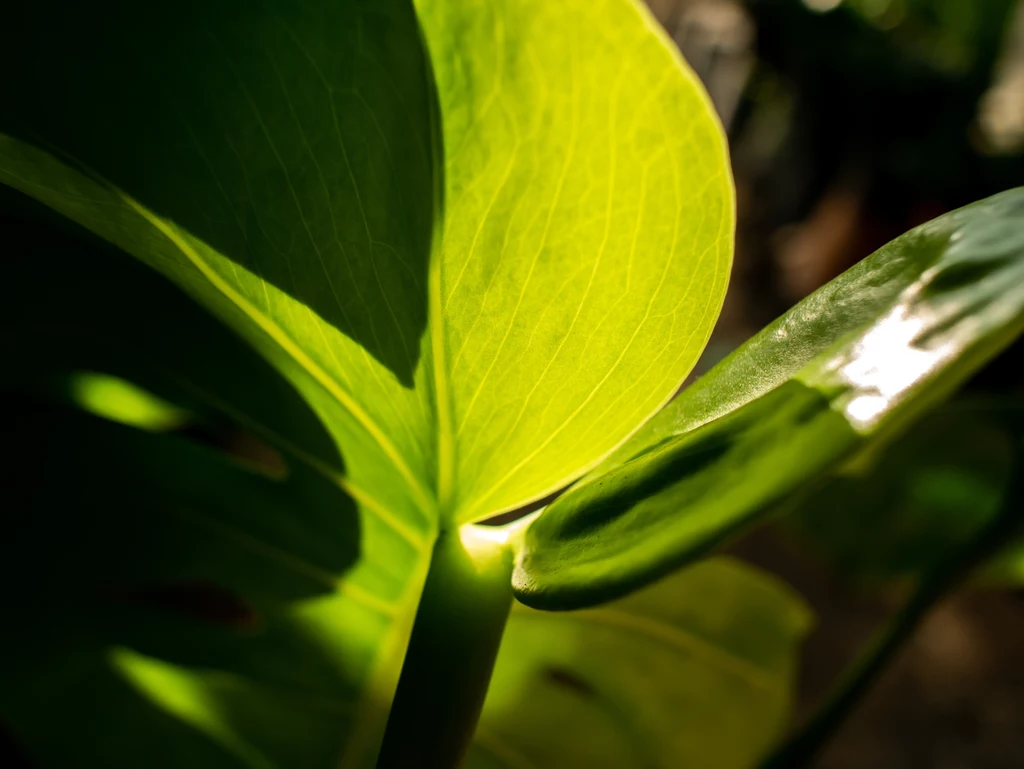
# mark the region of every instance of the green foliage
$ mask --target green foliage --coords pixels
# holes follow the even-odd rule
[[[600,729],[592,766],[750,765],[784,729],[795,646],[807,627],[806,611],[780,585],[729,561],[701,565],[604,608],[554,616],[515,606],[487,705],[483,700],[514,590],[525,603],[566,609],[622,596],[700,554],[786,496],[909,424],[1015,336],[1024,324],[1020,190],[954,213],[899,239],[779,320],[640,428],[671,397],[700,354],[721,305],[731,258],[733,199],[724,138],[700,85],[633,0],[450,2],[438,0],[188,0],[173,7],[45,0],[9,12],[0,91],[0,209],[11,293],[0,309],[4,393],[15,402],[8,494],[28,501],[3,545],[0,574],[21,591],[0,644],[5,659],[0,715],[44,766],[288,769],[458,765],[484,706],[484,725],[469,766],[514,762],[561,767],[575,754],[562,735]],[[476,523],[538,499],[590,473],[540,516],[497,530]]]
[[[809,297],[746,343],[664,409],[601,467],[555,502],[529,530],[515,575],[517,597],[531,605],[553,609],[589,605],[621,594],[700,555],[792,493],[889,436],[941,400],[1024,330],[1024,190],[1015,190],[954,212],[902,236]]]
[[[0,641],[6,660],[0,704],[5,719],[45,765],[125,766],[138,759],[157,767],[323,766],[352,737],[351,712],[360,699],[359,673],[386,638],[391,607],[379,594],[395,589],[395,579],[370,592],[371,574],[339,584],[339,576],[354,567],[359,548],[356,508],[337,485],[313,469],[294,463],[286,479],[272,478],[189,441],[147,433],[55,406],[20,409],[10,436],[22,448],[13,463],[9,493],[29,504],[14,525],[0,572],[6,585],[25,584],[7,616],[13,630]],[[303,511],[297,527],[294,510]]]
[[[423,4],[419,12],[433,64],[433,84],[412,9],[401,1],[258,5],[228,1],[179,7],[171,24],[156,23],[150,8],[117,14],[114,21],[85,6],[63,14],[42,5],[19,13],[20,44],[6,50],[4,64],[30,71],[8,89],[0,177],[165,273],[262,351],[313,406],[343,451],[351,484],[424,533],[446,520],[469,521],[528,502],[564,485],[611,450],[669,398],[702,350],[725,292],[733,214],[724,143],[705,96],[631,3]],[[39,98],[58,83],[74,95],[69,101]]]
[[[795,646],[809,629],[809,612],[790,590],[748,566],[724,557],[696,565],[620,600],[598,608],[564,613],[544,613],[515,605],[467,769],[531,766],[541,769],[582,766],[604,769],[641,766],[663,768],[716,766],[721,769],[749,768],[786,729],[796,659]]]
[[[74,499],[104,547],[101,585],[59,594],[82,560],[57,561],[51,590],[41,593],[7,657],[28,660],[4,691],[3,714],[44,762],[61,765],[137,766],[143,745],[150,765],[325,766],[366,766],[375,759],[437,533],[543,496],[599,461],[669,398],[698,357],[720,306],[730,263],[733,204],[723,139],[705,95],[646,15],[630,2],[412,4],[403,1],[189,2],[168,13],[154,5],[101,7],[54,1],[15,9],[0,64],[20,77],[4,79],[0,135],[0,180],[78,225],[70,229],[24,199],[5,195],[13,284],[25,287],[3,310],[12,384],[132,422],[123,398],[116,413],[81,391],[82,371],[117,377],[192,415],[200,432],[241,431],[267,444],[285,466],[280,477],[256,477],[268,496],[299,495],[275,511],[244,501],[249,473],[209,447],[182,446],[180,430],[143,440],[72,412],[50,411],[16,473],[29,490],[46,482],[34,469],[73,464],[87,476]],[[194,586],[224,588],[258,617],[258,629],[210,628],[163,605],[200,601]],[[17,530],[18,560],[52,558],[49,525]],[[70,505],[58,495],[30,494],[33,523],[47,521]],[[54,693],[38,682],[59,686],[62,721],[85,709],[91,717],[53,735]],[[223,559],[192,524],[196,515],[204,525],[230,529]],[[113,254],[128,253],[170,279],[187,297]],[[288,578],[240,562],[263,557],[297,573]],[[270,582],[291,584],[305,575],[314,585],[293,594]],[[323,530],[324,507],[336,509],[335,530]],[[166,495],[168,523],[150,521]],[[62,547],[70,550],[80,529],[69,526]]]
[[[445,207],[433,332],[440,450],[438,477],[440,504],[459,522],[515,507],[564,486],[603,457],[667,401],[701,352],[719,310],[731,261],[732,196],[724,143],[705,96],[674,54],[630,3],[544,0],[462,3],[427,0],[418,4],[437,80],[445,151]]]

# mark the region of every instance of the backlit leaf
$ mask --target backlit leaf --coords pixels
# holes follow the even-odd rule
[[[71,221],[67,243],[43,242],[59,225],[21,200],[0,200],[24,229],[9,276],[20,294],[0,315],[11,368],[2,381],[19,392],[71,387],[70,401],[89,406],[81,375],[107,377],[185,409],[197,426],[247,430],[357,511],[358,556],[312,611],[326,655],[352,662],[336,682],[347,703],[321,753],[300,754],[302,709],[288,710],[273,729],[274,697],[226,682],[223,668],[245,643],[203,667],[184,660],[176,624],[156,647],[109,630],[105,616],[74,612],[84,657],[63,627],[44,622],[36,631],[56,633],[50,681],[73,680],[117,695],[65,739],[47,743],[45,724],[25,714],[17,726],[52,764],[127,766],[144,744],[171,764],[214,742],[225,765],[276,766],[370,766],[384,724],[433,540],[440,530],[514,507],[579,476],[615,448],[672,394],[699,354],[720,306],[731,256],[732,198],[724,140],[706,96],[648,15],[630,0],[549,4],[531,0],[413,4],[408,0],[187,0],[171,9],[157,5],[44,1],[11,9],[0,67],[19,74],[0,83],[0,181]],[[71,431],[97,475],[113,484],[149,453],[120,455],[114,438]],[[302,669],[306,655],[282,618],[307,607],[290,605],[265,613],[284,668]],[[140,724],[158,710],[174,729],[119,743],[114,736],[141,698]],[[141,594],[162,604],[196,597],[191,585],[147,587]],[[354,591],[386,612],[372,621],[337,604]],[[140,474],[159,491],[172,487],[180,469],[168,462],[161,477]],[[125,252],[156,271],[147,277],[124,267],[110,251]],[[170,569],[195,543],[182,542],[155,560]],[[315,508],[290,511],[288,524],[302,531]],[[70,750],[93,734],[111,753]],[[226,505],[231,479],[202,490]],[[36,671],[47,668],[47,644],[28,644],[38,651]],[[139,560],[157,545],[139,542]]]
[[[733,206],[724,142],[705,95],[653,21],[631,3],[611,0],[456,2],[421,0],[418,4],[437,78],[445,154],[445,216],[433,326],[439,397],[441,503],[459,520],[472,520],[526,503],[566,484],[617,446],[672,395],[702,350],[719,311],[730,267]]]

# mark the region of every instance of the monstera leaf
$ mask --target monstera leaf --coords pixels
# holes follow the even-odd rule
[[[527,532],[515,575],[516,594],[524,603],[549,609],[588,606],[622,594],[697,557],[786,498],[865,451],[874,450],[946,396],[1024,330],[1024,190],[1018,188],[947,215],[903,235],[818,291],[734,352],[654,418],[599,468],[551,505]]]
[[[595,466],[665,403],[694,364],[717,316],[730,266],[733,207],[725,143],[706,96],[645,12],[629,0],[456,2],[393,0],[186,0],[175,5],[44,1],[12,8],[5,21],[0,148],[10,301],[2,308],[5,389],[25,410],[15,438],[26,446],[13,474],[32,504],[4,546],[25,610],[14,634],[6,634],[2,716],[32,753],[51,766],[367,767],[374,764],[423,586],[459,527],[540,498]],[[248,463],[223,435],[243,435],[276,461]],[[149,405],[132,416],[103,399],[103,387]],[[139,433],[162,402],[174,418]]]

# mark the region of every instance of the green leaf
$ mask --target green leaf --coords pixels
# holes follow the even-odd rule
[[[1014,190],[944,216],[899,238],[814,294],[744,345],[670,405],[600,468],[550,506],[529,528],[514,577],[518,597],[532,606],[565,608],[583,606],[623,594],[707,551],[781,500],[875,442],[890,437],[944,397],[1024,330],[1024,190]]]
[[[702,767],[747,769],[782,735],[788,724],[798,645],[809,627],[809,610],[786,587],[738,561],[720,558],[700,563],[620,601],[599,608],[566,613],[543,613],[517,605],[510,620],[468,769],[559,769],[573,765],[607,769]]]
[[[1013,445],[1010,427],[1024,428],[1024,402],[966,401],[948,405],[925,417],[905,435],[874,452],[821,485],[783,506],[785,525],[825,555],[846,577],[864,581],[911,578],[931,569],[957,547],[970,540],[1001,508],[1012,462]],[[1011,565],[1013,552],[1001,558]]]
[[[445,154],[445,215],[433,331],[439,405],[441,505],[462,522],[516,507],[561,487],[606,455],[667,401],[696,361],[718,314],[730,268],[733,206],[725,143],[706,96],[653,19],[630,2],[615,0],[502,0],[486,3],[421,0],[418,5],[437,78]]]
[[[79,370],[114,377],[155,395],[207,423],[227,422],[338,477],[345,470],[337,445],[314,411],[289,382],[238,337],[155,272],[74,228],[59,227],[41,215],[40,207],[0,194],[0,228],[12,242],[24,245],[9,254],[4,264],[11,284],[37,290],[15,291],[0,307],[0,348],[6,362],[2,385],[26,389]],[[82,405],[81,392],[57,392],[53,386],[45,387],[52,394]]]
[[[98,319],[101,361],[85,368],[117,374],[144,367],[146,377],[126,376],[136,382],[160,384],[153,391],[176,391],[290,451],[289,460],[312,462],[359,500],[361,559],[343,583],[391,606],[383,622],[342,606],[340,595],[317,614],[331,618],[314,632],[336,661],[351,658],[352,671],[320,678],[341,695],[360,694],[343,713],[330,713],[332,755],[320,754],[319,766],[370,766],[382,732],[437,524],[428,475],[433,467],[429,401],[424,390],[411,388],[425,331],[428,258],[434,225],[434,157],[431,139],[429,81],[417,21],[408,3],[382,2],[178,3],[172,11],[151,5],[106,8],[54,1],[13,11],[7,29],[14,30],[0,60],[23,77],[4,79],[0,178],[158,269],[238,332],[290,381],[296,396],[279,398],[265,370],[248,379],[236,353],[221,361],[223,332],[191,335],[158,302],[167,293],[128,282],[129,298],[111,305],[92,295],[94,260],[78,264],[72,251],[43,263],[62,280],[65,271],[87,278],[76,296],[73,274],[64,281],[60,294],[80,310],[83,325]],[[169,734],[140,743],[120,743],[123,759],[110,765],[137,765],[156,750],[186,763],[195,739]],[[120,733],[124,708],[95,709],[91,730],[78,741],[77,765],[91,765],[81,746],[114,739]],[[48,722],[18,723],[34,751],[58,746],[37,728]],[[29,327],[53,327],[43,306],[14,321],[19,335]],[[307,653],[287,638],[282,663],[302,671]],[[296,728],[295,753],[276,751],[273,766],[294,766],[300,757],[303,730]],[[261,729],[249,723],[237,740],[261,740],[272,712],[266,712]],[[52,290],[47,279],[24,283],[26,299]],[[286,697],[277,704],[279,723],[299,719]],[[89,684],[89,671],[61,668],[70,679]],[[37,360],[62,351],[40,347],[25,354]],[[197,699],[217,693],[194,678]],[[212,714],[195,715],[189,723],[200,731]],[[120,347],[111,353],[102,342],[109,331]],[[305,510],[292,514],[296,526],[307,526]],[[46,333],[21,346],[46,343]],[[100,619],[81,619],[87,629]]]
[[[629,0],[551,5],[537,0],[484,4],[423,2],[418,9],[434,67],[428,67],[412,9],[400,0],[253,4],[224,0],[178,6],[169,21],[142,7],[108,18],[93,7],[60,12],[61,3],[19,8],[11,27],[20,30],[0,64],[26,72],[0,92],[7,108],[0,129],[0,177],[162,271],[243,335],[280,369],[314,407],[346,455],[351,487],[426,532],[442,522],[480,519],[547,494],[596,464],[667,400],[697,359],[721,305],[730,261],[733,206],[724,139],[704,92],[652,20]],[[70,99],[46,98],[57,84]]]
[[[76,224],[67,243],[36,242],[54,221],[30,209],[8,279],[20,290],[0,318],[13,365],[2,379],[20,390],[50,386],[73,371],[113,376],[182,408],[202,424],[227,423],[251,433],[358,505],[359,556],[324,607],[325,624],[315,634],[332,659],[351,659],[352,711],[342,715],[345,766],[369,765],[392,697],[409,628],[437,532],[541,496],[596,464],[670,397],[699,354],[721,303],[731,253],[732,197],[723,137],[704,93],[649,16],[630,0],[583,2],[422,3],[417,11],[408,0],[188,0],[173,7],[45,0],[11,10],[0,67],[19,74],[0,83],[0,181]],[[293,766],[284,739],[299,718],[290,711],[271,729],[272,698],[245,693],[224,704],[220,658],[201,670],[180,663],[176,628],[156,651],[103,629],[104,617],[74,613],[91,667],[77,668],[74,639],[46,622],[58,641],[38,644],[38,667],[82,686],[115,674],[135,693],[115,708],[93,708],[76,745],[104,742],[130,765],[142,742],[115,742],[121,712],[132,713],[140,692],[179,729],[144,744],[172,759],[211,739],[245,765]],[[391,608],[377,626],[332,603],[355,589]],[[176,285],[162,286],[110,258],[107,248],[132,255]],[[50,749],[43,721],[18,720],[33,748]],[[282,665],[303,666],[304,653],[286,628]],[[113,478],[117,465],[97,437],[95,473]],[[167,463],[154,489],[176,477],[177,467]],[[289,519],[300,529],[312,513],[296,508]],[[205,319],[177,288],[216,317]],[[72,762],[87,766],[91,754],[81,749]],[[251,705],[241,722],[228,716]]]
[[[121,14],[109,25],[93,8],[64,16],[34,6],[9,62],[40,61],[4,95],[12,119],[0,129],[71,156],[84,174],[15,138],[0,141],[1,177],[165,272],[241,331],[292,378],[354,457],[349,463],[352,482],[408,517],[435,518],[435,474],[442,511],[460,520],[478,518],[541,496],[594,464],[663,404],[695,362],[721,305],[728,269],[733,208],[723,140],[705,96],[649,20],[628,2],[590,3],[422,4],[420,11],[432,51],[443,124],[443,162],[432,142],[430,88],[412,17],[401,2],[282,5],[221,4],[179,7],[171,24],[154,24],[151,10]],[[427,318],[427,275],[436,195],[444,189],[445,227],[434,270],[431,338],[420,340]],[[70,101],[39,99],[57,81],[74,93]],[[426,344],[438,359],[431,374],[417,364]],[[102,135],[81,127],[104,115]],[[435,431],[431,384],[438,400]]]

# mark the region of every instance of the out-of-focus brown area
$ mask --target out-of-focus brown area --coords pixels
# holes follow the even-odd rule
[[[739,222],[733,279],[722,318],[699,370],[703,370],[795,302],[905,230],[969,202],[1024,183],[1024,0],[648,0],[652,9],[707,86],[730,136],[737,189]],[[819,769],[1015,769],[1024,767],[1024,592],[976,587],[965,588],[936,609],[814,764]],[[797,720],[804,719],[905,597],[896,589],[857,589],[776,527],[757,531],[733,547],[740,555],[784,577],[811,602],[820,619],[803,652]],[[1002,365],[984,375],[985,385],[1005,389],[1019,372]]]

